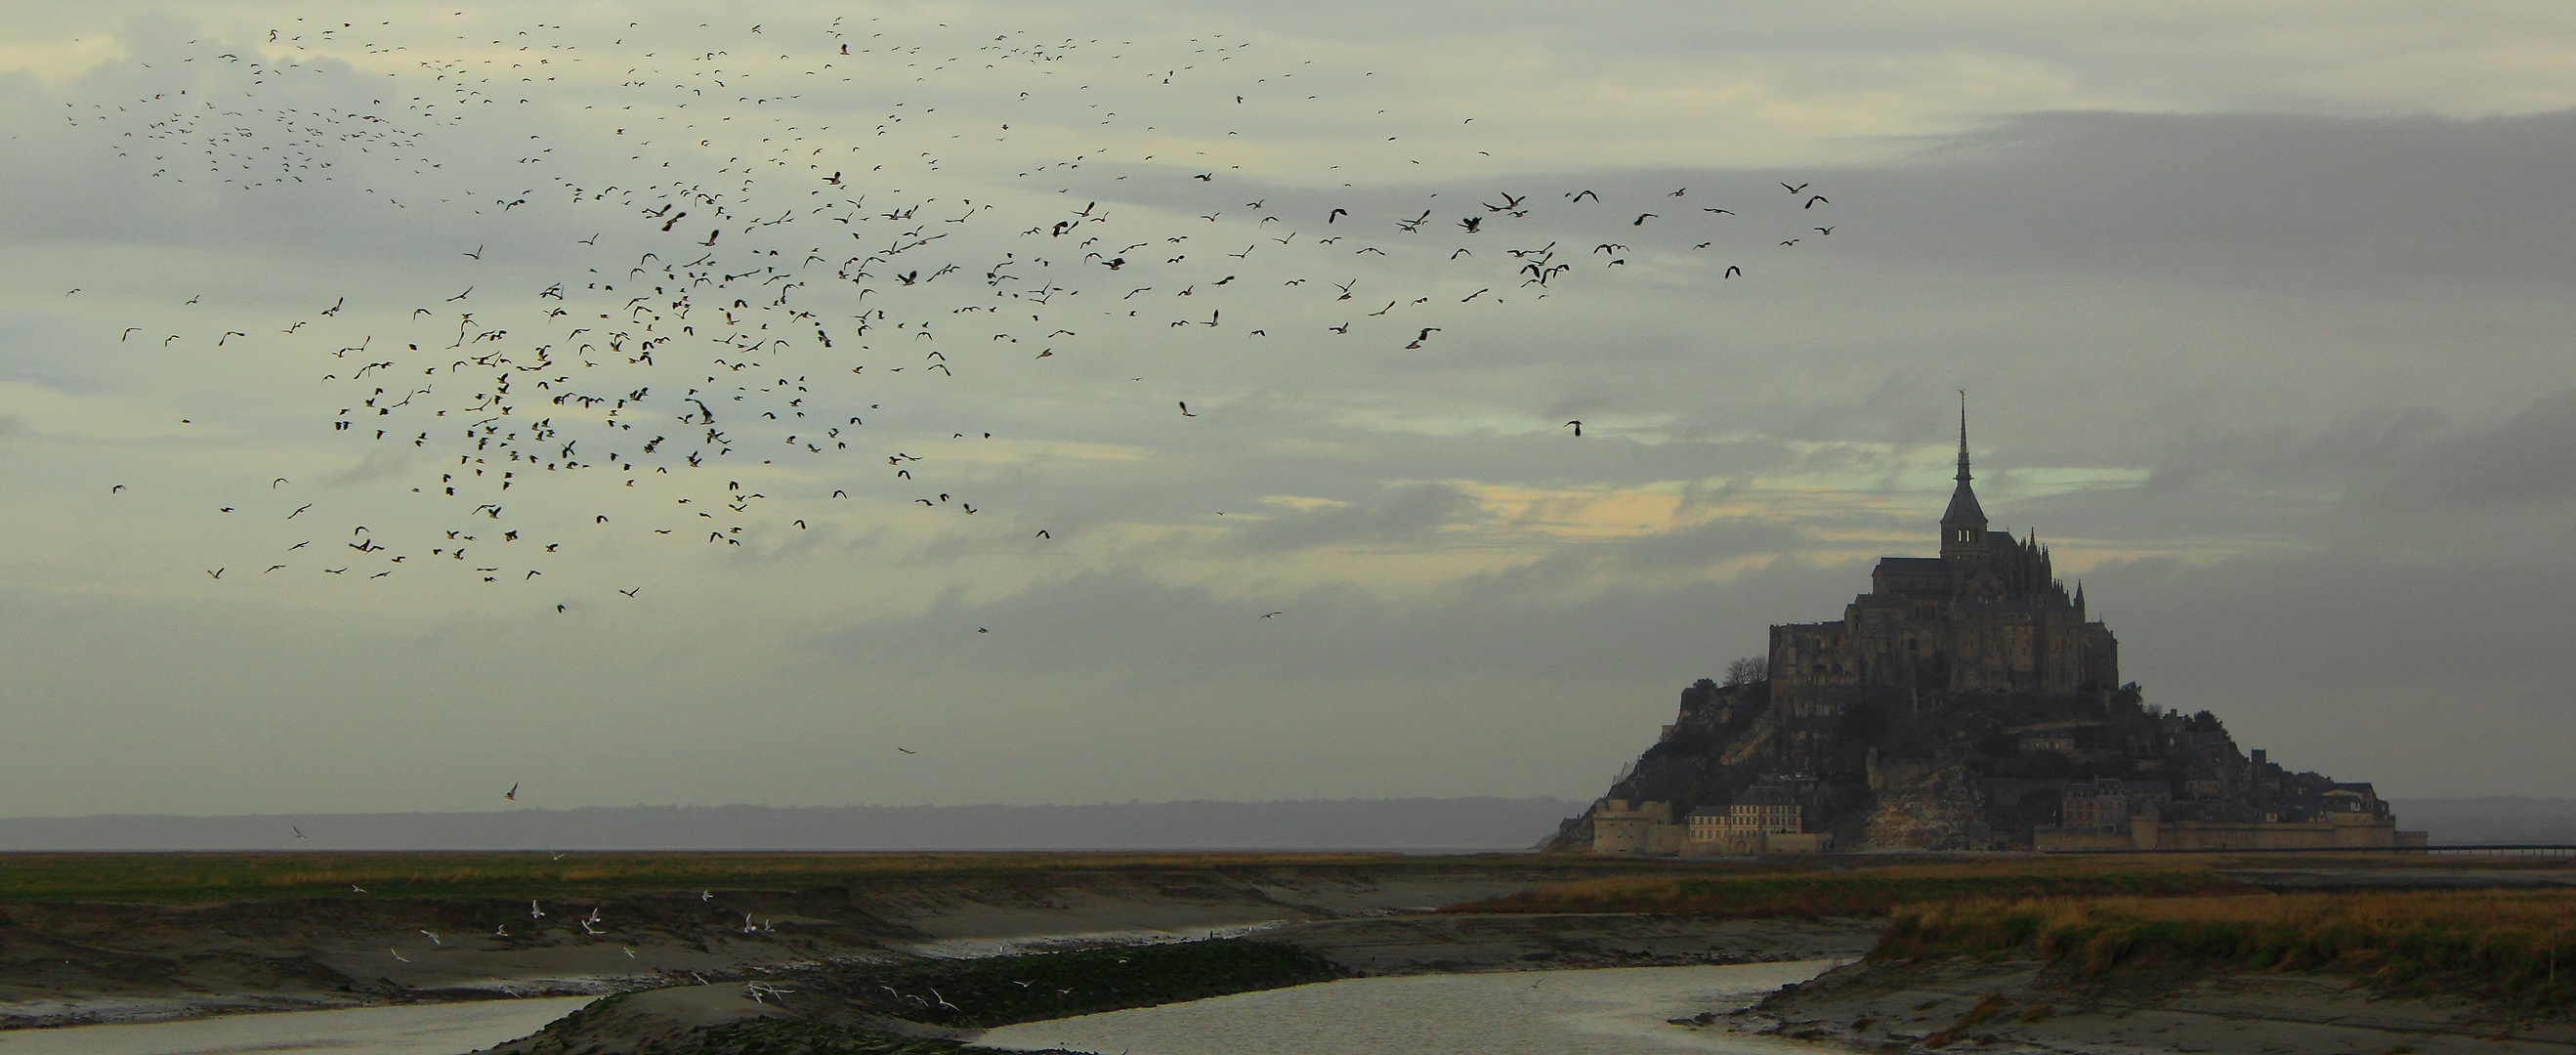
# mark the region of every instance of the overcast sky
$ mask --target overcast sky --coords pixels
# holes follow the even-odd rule
[[[0,751],[0,815],[448,810],[629,803],[811,805],[1478,795],[1592,797],[1653,738],[1683,686],[1765,646],[1769,624],[1836,618],[1876,556],[1934,550],[1961,388],[1970,390],[1980,496],[2000,527],[2035,531],[2108,620],[2151,704],[2221,713],[2243,745],[2395,795],[2576,795],[2565,598],[2575,596],[2576,14],[2561,4],[1636,4],[1617,7],[1477,4],[591,3],[556,22],[514,6],[84,4],[10,10],[0,40]]]

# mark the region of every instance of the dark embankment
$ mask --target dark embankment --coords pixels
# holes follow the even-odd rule
[[[2480,891],[2350,891],[2210,897],[1980,898],[1899,906],[1880,945],[1863,961],[1774,996],[1737,1022],[1737,1027],[1867,1045],[1936,1049],[1965,1044],[2006,1050],[2393,1051],[2566,1052],[2576,1048],[2576,962],[2576,891],[2484,890]]]
[[[758,984],[728,986],[726,996],[760,996],[759,1011],[732,1021],[707,1022],[703,998],[714,993],[656,992],[614,998],[498,1051],[516,1055],[555,1055],[596,1050],[632,1051],[644,1055],[804,1055],[952,1051],[982,1028],[1326,981],[1346,975],[1343,969],[1323,957],[1280,943],[1226,939],[878,967],[818,967],[789,972]]]

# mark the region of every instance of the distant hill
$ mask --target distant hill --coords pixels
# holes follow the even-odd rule
[[[206,817],[143,815],[0,819],[0,851],[305,849],[312,850],[1029,850],[1220,849],[1465,851],[1526,849],[1553,833],[1563,818],[1582,811],[1586,804],[1563,799],[1477,797],[1236,802],[1196,801],[1055,806],[764,807],[760,806],[537,808],[471,813],[299,814]]]
[[[2394,800],[2390,802],[2402,828],[2429,831],[2431,844],[2551,843],[2576,845],[2576,799],[2492,796],[2482,797]]]

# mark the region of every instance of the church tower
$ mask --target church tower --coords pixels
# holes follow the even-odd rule
[[[1948,506],[1941,519],[1942,541],[1939,554],[1946,561],[1982,564],[1991,552],[1987,539],[1988,521],[1972,489],[1965,394],[1961,391],[1960,444],[1957,458],[1956,485]],[[1954,564],[1953,567],[1964,569],[1968,564]]]

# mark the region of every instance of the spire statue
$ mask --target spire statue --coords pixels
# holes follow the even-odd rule
[[[1971,485],[1970,455],[1967,438],[1966,394],[1961,390],[1960,442],[1954,493],[1941,519],[1942,537],[1942,557],[1947,558],[1983,557],[1987,545],[1985,539],[1988,523]]]
[[[1956,479],[1963,487],[1971,479],[1967,421],[1967,406],[1965,390],[1959,390],[1960,402],[1960,434]]]

